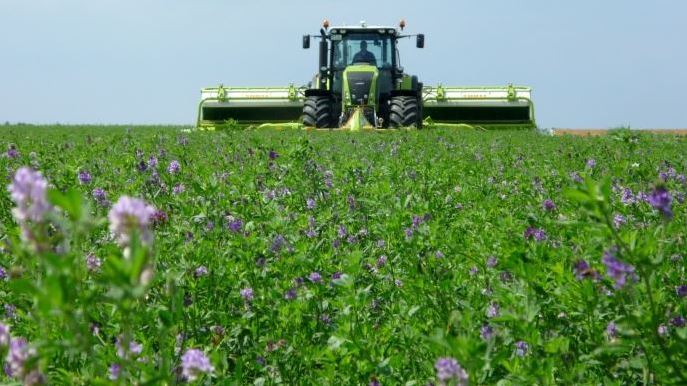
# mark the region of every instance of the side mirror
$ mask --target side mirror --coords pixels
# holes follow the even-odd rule
[[[308,35],[304,35],[302,41],[302,45],[303,49],[309,49],[310,47],[310,36]]]
[[[418,34],[416,40],[416,47],[419,48],[424,48],[424,34]]]

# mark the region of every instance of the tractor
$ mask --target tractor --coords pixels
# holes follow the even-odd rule
[[[510,85],[504,86],[453,87],[424,85],[417,76],[408,74],[400,63],[399,40],[415,37],[416,48],[425,48],[424,34],[408,35],[404,33],[405,21],[400,22],[398,28],[368,24],[332,26],[325,19],[318,35],[305,35],[302,39],[302,48],[310,49],[312,39],[318,39],[319,55],[318,69],[309,85],[297,87],[292,84],[287,87],[226,87],[222,85],[203,89],[198,110],[197,127],[209,129],[228,123],[266,127],[304,127],[310,129],[384,130],[391,128],[421,128],[425,126],[500,128],[536,128],[530,87]]]

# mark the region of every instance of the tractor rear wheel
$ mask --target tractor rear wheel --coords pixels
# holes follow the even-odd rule
[[[421,128],[421,109],[417,98],[412,96],[397,96],[391,98],[389,110],[390,108],[389,120],[390,126],[395,128],[402,127],[414,127]]]
[[[324,96],[308,96],[305,101],[303,111],[303,122],[305,126],[312,127],[323,128],[330,127],[332,123],[332,102],[330,97]]]

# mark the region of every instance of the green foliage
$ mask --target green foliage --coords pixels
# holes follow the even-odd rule
[[[207,354],[215,370],[196,379],[196,384],[367,384],[375,378],[383,384],[424,384],[436,381],[435,361],[442,356],[456,358],[474,384],[685,384],[687,330],[674,317],[685,316],[685,300],[676,289],[685,284],[685,182],[687,143],[684,138],[638,135],[622,130],[604,138],[548,137],[531,132],[497,132],[436,130],[371,133],[230,130],[184,133],[179,128],[65,127],[9,127],[0,128],[2,143],[14,143],[20,155],[0,158],[9,181],[21,165],[40,170],[52,185],[47,197],[58,210],[36,234],[44,237],[32,244],[26,241],[12,215],[13,202],[5,189],[0,196],[0,256],[8,278],[0,282],[1,301],[17,310],[3,315],[14,336],[23,336],[36,347],[39,370],[54,384],[173,384],[181,382],[181,355],[193,347]],[[135,235],[126,251],[109,233],[108,206],[123,195],[142,198],[163,213],[151,224],[155,241],[146,245],[144,235]],[[663,185],[672,196],[672,219],[641,198]],[[604,253],[635,270],[627,272],[622,287],[604,262]],[[117,356],[116,340],[127,348],[131,341],[142,344],[142,353]],[[123,366],[118,382],[108,379],[108,367],[114,363]],[[99,269],[87,268],[88,253],[103,260]],[[88,170],[93,181],[80,183],[78,173]],[[178,174],[167,171],[172,160],[181,164]],[[96,187],[105,190],[107,198],[94,197]]]

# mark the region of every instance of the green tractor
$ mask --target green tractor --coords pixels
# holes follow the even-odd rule
[[[354,130],[365,127],[385,128],[390,127],[422,127],[422,96],[423,86],[417,77],[406,74],[400,64],[397,46],[398,40],[407,36],[401,35],[396,29],[382,26],[368,26],[361,22],[361,26],[344,26],[332,28],[328,33],[326,26],[320,30],[319,55],[319,71],[311,83],[312,87],[304,91],[303,124],[310,127],[325,128],[340,127]],[[420,34],[416,38],[416,47],[424,48],[424,35]],[[310,48],[310,36],[303,36],[303,48]]]
[[[364,22],[354,26],[340,26],[329,28],[329,23],[325,20],[318,36],[304,35],[302,42],[303,49],[309,49],[312,38],[319,39],[319,62],[318,71],[308,86],[298,87],[212,87],[203,89],[198,111],[197,127],[210,129],[228,122],[269,127],[300,127],[322,129],[346,129],[350,130],[404,128],[421,128],[425,126],[523,128],[536,128],[530,88],[512,85],[496,87],[463,87],[425,86],[416,76],[407,74],[401,65],[398,44],[400,39],[415,37],[417,48],[424,48],[424,34],[404,35],[405,22],[401,21],[399,28],[384,26],[369,26]]]

